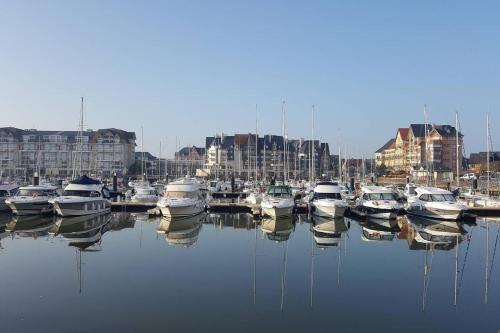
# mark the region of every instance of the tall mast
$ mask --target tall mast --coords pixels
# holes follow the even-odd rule
[[[79,171],[80,175],[81,175],[83,167],[83,116],[84,108],[83,95],[81,98],[81,105],[79,133],[80,137],[80,145],[79,150],[80,148],[80,156]]]
[[[424,116],[425,136],[425,158],[427,173],[427,184],[429,187],[430,183],[430,176],[431,176],[430,172],[429,154],[430,154],[429,150],[428,139],[428,120],[427,115],[426,104],[424,104]]]
[[[258,106],[256,103],[256,117],[255,140],[255,182],[259,181],[258,180]]]
[[[247,181],[250,181],[250,172],[251,168],[250,163],[251,163],[250,154],[250,134],[248,135],[247,144]]]
[[[158,182],[161,178],[161,157],[162,153],[161,140],[160,141],[159,153],[158,164]]]
[[[459,133],[458,129],[459,127],[458,116],[458,112],[456,112],[456,129],[455,127],[456,133],[456,185],[458,189],[460,185],[460,175],[459,156]]]
[[[264,151],[263,166],[263,180],[264,186],[267,179],[266,168],[266,135],[264,135],[263,146]]]
[[[282,106],[282,125],[283,145],[283,183],[285,183],[286,179],[286,142],[285,123],[285,102],[283,99]]]
[[[144,179],[144,165],[145,161],[144,160],[145,156],[144,151],[144,143],[143,130],[143,126],[141,126],[141,151],[142,149],[141,156],[142,154],[141,163],[141,174],[143,181]]]
[[[486,160],[487,164],[487,194],[489,197],[490,181],[490,135],[489,130],[490,132],[489,119],[489,105],[488,108],[486,129],[487,149],[487,156]]]
[[[314,182],[315,178],[315,151],[314,132],[314,111],[315,107],[313,103],[311,113],[311,127],[312,147],[312,174],[311,172],[312,178],[312,182]]]
[[[165,142],[166,140],[165,147],[165,181],[166,179],[168,183],[168,141],[166,137]]]
[[[338,152],[339,150],[338,159],[339,159],[338,164],[339,179],[339,183],[342,184],[343,184],[342,179],[342,170],[341,153],[341,147],[339,143],[339,145]]]

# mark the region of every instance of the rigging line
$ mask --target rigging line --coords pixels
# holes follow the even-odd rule
[[[469,235],[467,246],[464,257],[464,260],[461,271],[460,272],[460,278],[459,285],[458,289],[460,290],[462,284],[465,267],[465,266],[467,259],[470,245],[473,229],[471,229],[470,236]]]
[[[493,253],[491,261],[489,274],[488,276],[488,280],[491,281],[491,275],[493,270],[493,266],[496,252],[497,245],[500,233],[500,228],[498,228],[497,233],[493,250]]]

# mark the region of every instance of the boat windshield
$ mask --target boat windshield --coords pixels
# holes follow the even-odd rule
[[[370,240],[387,241],[391,241],[395,238],[395,234],[386,234],[375,232],[377,233],[371,233],[364,229],[363,230],[363,234],[365,237],[366,238]]]
[[[0,197],[3,197],[8,196],[8,192],[5,190],[0,190]]]
[[[365,193],[363,197],[366,200],[396,200],[396,199],[393,193]]]
[[[37,189],[39,190],[29,189],[20,189],[17,194],[17,196],[49,196],[54,194],[54,191],[46,189],[44,190]]]
[[[287,187],[270,187],[267,193],[272,196],[274,197],[289,196],[290,194],[289,188]]]
[[[64,196],[70,196],[89,197],[100,197],[101,195],[99,192],[95,191],[74,190],[65,190],[63,193]]]
[[[191,192],[173,191],[168,191],[166,192],[165,193],[165,197],[168,198],[193,198],[193,199],[197,198],[197,193],[195,192]]]
[[[457,236],[436,235],[433,235],[429,233],[424,231],[420,231],[419,234],[424,240],[432,242],[447,243],[449,243],[454,240]]]
[[[342,200],[341,194],[339,193],[323,193],[315,192],[314,195],[314,199],[333,199]]]
[[[156,193],[155,194],[155,189],[143,188],[137,188],[136,191],[137,194],[140,194],[144,195],[148,194],[155,195]]]
[[[453,195],[449,194],[424,194],[420,196],[420,198],[422,201],[426,201],[431,202],[431,201],[436,202],[455,202],[456,200]]]
[[[455,198],[450,194],[439,194],[437,195],[433,194],[432,196],[431,194],[432,200],[433,201],[455,201]]]

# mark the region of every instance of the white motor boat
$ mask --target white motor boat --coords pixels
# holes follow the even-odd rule
[[[16,195],[8,198],[5,202],[10,208],[15,215],[32,215],[50,213],[54,210],[49,201],[58,195],[56,186],[44,185],[35,186],[30,184],[30,186],[20,187]]]
[[[284,185],[271,185],[268,189],[261,202],[262,216],[268,216],[274,218],[290,216],[292,215],[295,204],[294,200],[291,194],[289,186]]]
[[[395,219],[400,212],[402,211],[403,207],[401,203],[397,201],[395,196],[392,190],[381,186],[363,186],[361,190],[362,190],[360,197],[356,201],[356,206],[351,210],[356,214],[365,217],[384,219]]]
[[[59,216],[75,216],[88,215],[107,212],[110,212],[111,208],[111,203],[109,199],[109,190],[103,186],[102,182],[84,175],[72,181],[66,186],[62,195],[48,201],[54,206],[55,210]]]
[[[414,197],[416,194],[415,190],[418,186],[414,184],[410,183],[407,183],[409,184],[406,184],[403,194],[407,200],[410,198]]]
[[[15,184],[0,184],[0,212],[3,211],[10,211],[10,207],[4,202],[10,197],[15,195],[19,187],[19,185]]]
[[[318,183],[314,189],[311,203],[313,215],[327,217],[343,217],[347,208],[347,203],[343,200],[340,187],[336,183],[328,182],[322,182]]]
[[[158,201],[157,205],[164,217],[187,217],[196,215],[204,211],[205,207],[205,200],[200,192],[199,183],[189,178],[185,178],[173,182],[167,185],[163,197]]]
[[[486,208],[500,208],[500,199],[491,197],[488,194],[474,191],[471,189],[468,191],[460,195],[464,199],[461,201],[465,206],[473,208],[479,207]]]
[[[439,188],[431,187],[419,187],[415,189],[416,195],[408,199],[407,208],[407,213],[413,215],[446,220],[457,220],[462,218],[464,213],[468,208],[462,204],[457,202],[451,192]]]
[[[246,202],[253,205],[260,205],[262,201],[263,195],[260,188],[257,187],[251,190],[247,193],[247,197],[245,199]]]
[[[131,196],[131,200],[135,202],[144,203],[156,203],[158,200],[158,196],[155,187],[149,186],[138,186],[133,188],[135,193]]]

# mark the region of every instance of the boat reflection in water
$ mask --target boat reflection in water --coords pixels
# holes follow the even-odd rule
[[[287,241],[290,237],[294,229],[294,223],[293,216],[285,216],[277,218],[267,217],[261,220],[261,229],[264,235],[266,235],[268,239],[277,242]]]
[[[342,267],[342,248],[346,249],[345,244],[346,238],[351,224],[350,219],[343,218],[329,218],[314,216],[311,222],[311,234],[312,232],[310,259],[310,293],[309,306],[313,309],[314,301],[315,264],[315,257],[321,254],[314,250],[316,248],[323,250],[336,248],[337,253],[337,286],[339,289],[341,285]],[[328,255],[324,251],[322,255]]]
[[[202,224],[206,218],[206,213],[201,213],[196,215],[188,217],[164,217],[162,218],[158,227],[157,232],[165,235],[165,239],[169,245],[186,248],[190,247],[196,243]]]
[[[364,221],[357,221],[362,226],[362,230],[361,239],[364,241],[371,242],[392,241],[400,230],[396,219],[389,220],[373,218],[368,218]]]
[[[226,214],[222,214],[208,213],[205,223],[210,224],[219,229],[223,229],[225,227],[230,227],[236,229],[244,229],[248,230],[257,228],[258,222],[254,218],[252,214],[246,213]]]
[[[100,251],[100,241],[103,235],[109,228],[108,226],[112,216],[110,213],[100,213],[100,214],[77,216],[73,217],[59,217],[50,232],[56,236],[59,235],[69,242],[69,246],[76,247],[82,251]],[[94,247],[94,245],[99,245],[99,247]]]
[[[422,217],[412,216],[407,216],[406,221],[402,219],[402,224],[407,223],[407,233],[406,237],[410,250],[425,250],[429,249],[444,250],[451,250],[464,239],[463,235],[468,234],[464,227],[463,223],[455,221],[450,221],[436,220]]]
[[[449,251],[455,248],[455,267],[454,278],[450,278],[450,284],[454,280],[454,305],[457,306],[459,294],[469,246],[467,245],[466,250],[461,270],[459,263],[459,245],[464,239],[470,242],[470,238],[465,235],[468,233],[462,222],[437,220],[421,217],[411,216],[407,216],[406,220],[402,220],[402,233],[406,233],[406,237],[408,244],[410,250],[422,250],[424,255],[423,274],[422,307],[422,311],[426,311],[426,305],[430,287],[433,263],[433,258],[436,251]],[[463,274],[460,278],[458,273]]]
[[[347,226],[344,217],[337,218],[314,216],[312,223],[312,228],[314,240],[318,248],[326,248],[331,247],[338,246],[342,239],[342,235],[348,231],[348,225]],[[350,227],[350,221],[348,224]]]
[[[17,236],[19,237],[36,239],[39,237],[48,236],[50,230],[54,223],[54,218],[51,216],[29,215],[24,216],[13,216],[10,223],[7,224],[5,229],[10,233],[13,239]]]

